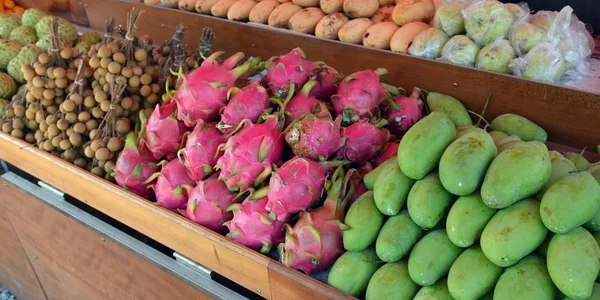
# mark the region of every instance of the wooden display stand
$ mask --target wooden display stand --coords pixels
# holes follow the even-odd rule
[[[83,0],[86,25],[97,30],[103,30],[105,20],[114,15],[118,24],[126,24],[126,13],[135,5],[145,10],[138,31],[139,35],[150,34],[158,41],[170,38],[176,26],[181,23],[188,26],[184,39],[192,48],[197,45],[203,27],[212,27],[216,34],[214,49],[226,51],[229,55],[242,50],[249,56],[259,56],[264,59],[289,52],[292,48],[301,47],[310,60],[321,60],[347,74],[360,70],[384,67],[389,70],[388,81],[409,90],[414,86],[455,96],[471,110],[480,112],[489,94],[493,96],[485,116],[490,120],[503,113],[521,114],[548,130],[551,148],[562,150],[596,146],[600,141],[600,95],[555,85],[534,82],[511,76],[487,72],[471,68],[451,65],[400,54],[325,40],[259,25],[234,22],[208,16],[117,0]],[[122,189],[115,185],[6,134],[0,133],[0,158],[119,221],[268,299],[340,299],[349,297],[326,285],[297,271],[290,269],[267,257],[235,243],[180,216]],[[600,157],[591,153],[585,153],[591,160],[598,161]]]

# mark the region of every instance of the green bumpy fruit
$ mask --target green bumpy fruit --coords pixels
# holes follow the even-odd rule
[[[492,291],[502,272],[502,268],[497,266],[486,258],[480,247],[476,245],[464,251],[455,261],[450,270],[448,276],[448,289],[453,298],[459,300],[464,300],[477,299]]]
[[[328,277],[328,284],[333,287],[345,293],[355,297],[360,297],[366,290],[372,277],[381,265],[381,263],[374,250],[372,247],[359,252],[348,251],[338,258],[332,267]]]
[[[437,281],[434,285],[422,287],[412,300],[454,300],[450,293],[448,289],[447,283],[447,279],[444,278]]]
[[[381,173],[386,167],[388,165],[393,164],[397,164],[397,157],[392,157],[384,162],[379,166],[364,176],[363,181],[368,190],[373,190],[377,179]]]
[[[377,207],[382,214],[389,216],[393,216],[398,214],[407,201],[407,197],[415,181],[403,174],[398,164],[399,163],[386,165],[378,177],[373,189],[374,193],[374,200]]]
[[[484,229],[487,224],[495,214],[496,210],[488,207],[481,201],[480,193],[477,192],[467,196],[463,196],[458,199],[451,208],[446,221],[446,228],[449,239],[456,245],[463,248],[472,246],[480,237]]]
[[[524,258],[515,265],[506,269],[499,279],[494,290],[494,299],[498,300],[511,299],[528,299],[551,300],[555,299],[556,289],[548,272],[545,260],[537,255],[533,254]]]
[[[26,9],[22,16],[21,21],[23,25],[28,26],[35,27],[39,20],[49,15],[46,14],[46,13],[38,9],[32,8]]]
[[[435,230],[424,236],[414,247],[409,257],[408,266],[410,276],[414,282],[422,286],[431,286],[441,278],[447,275],[452,265],[458,256],[462,253],[463,249],[453,244],[449,239],[445,230]]]
[[[14,95],[16,94],[17,90],[17,85],[13,78],[9,75],[5,73],[0,72],[0,99],[9,99]]]
[[[540,209],[541,219],[546,227],[554,233],[566,233],[584,224],[592,219],[600,209],[600,185],[589,172],[580,172],[575,174],[567,176],[559,180],[549,188],[542,199]]]
[[[509,136],[505,133],[500,131],[490,131],[489,133],[490,135],[493,139],[495,143],[500,140]]]
[[[82,42],[84,42],[90,45],[94,45],[102,41],[102,39],[100,35],[98,33],[94,32],[85,32],[79,37],[79,41]]]
[[[552,280],[562,293],[572,299],[583,300],[591,297],[595,281],[600,270],[600,248],[597,242],[589,232],[581,227],[579,227],[565,234],[555,234],[549,245],[547,259],[548,271]]]
[[[550,177],[542,189],[536,194],[536,199],[542,199],[547,190],[555,183],[559,180],[567,176],[572,172],[577,171],[576,167],[570,160],[559,154],[560,156],[556,158],[551,158],[552,173]],[[551,154],[549,151],[549,157]]]
[[[531,253],[543,243],[547,235],[548,230],[541,221],[540,214],[540,205],[538,201],[534,199],[527,199],[516,203],[509,207],[498,211],[486,226],[481,236],[481,247],[487,258],[495,264],[501,267],[507,267],[514,264],[524,257]]]
[[[476,59],[475,67],[488,71],[504,73],[510,73],[509,64],[517,55],[515,50],[507,40],[498,40],[483,47],[479,52]]]
[[[0,39],[0,70],[6,70],[7,67],[10,61],[11,60],[18,55],[23,45],[19,42],[6,39]]]
[[[91,45],[86,42],[80,41],[82,42],[77,43],[75,46],[79,51],[81,53],[87,53],[91,47]]]
[[[0,38],[5,39],[9,37],[11,31],[20,26],[19,22],[11,17],[9,16],[0,14]]]
[[[8,38],[11,40],[14,40],[19,42],[25,45],[31,44],[35,44],[37,41],[37,37],[35,31],[32,27],[26,26],[20,26],[11,31],[11,32]]]
[[[419,286],[412,281],[408,272],[408,268],[406,260],[396,262],[388,263],[379,268],[372,277],[369,282],[366,292],[366,300],[412,300],[419,289]]]
[[[43,50],[44,52],[48,52],[52,44],[50,35],[45,35],[47,36],[43,36],[36,42],[36,46]],[[66,48],[71,46],[71,42],[65,36],[59,35],[59,46],[61,49]]]
[[[410,217],[407,210],[403,210],[399,214],[388,219],[383,226],[377,238],[375,246],[378,257],[385,262],[395,262],[405,257],[422,236],[424,232]]]
[[[487,172],[481,188],[481,196],[485,204],[492,208],[502,209],[507,207],[518,201],[531,196],[538,192],[544,185],[550,177],[552,171],[551,162],[549,158],[548,150],[543,143],[536,141],[530,142],[519,142],[511,148],[500,153],[492,162]]]
[[[2,99],[0,99],[0,117],[3,117],[5,112],[5,108],[10,102],[10,101]]]
[[[359,197],[352,205],[348,211],[345,219],[345,223],[349,228],[343,231],[343,241],[345,249],[351,251],[362,251],[374,243],[384,222],[384,216],[377,208],[374,201],[372,191],[368,191]]]
[[[43,51],[34,45],[29,45],[22,48],[17,56],[10,61],[7,67],[8,74],[12,76],[15,81],[20,84],[26,83],[21,70],[21,66],[25,64],[31,64],[33,60],[37,59],[37,58]]]
[[[477,129],[455,140],[445,151],[440,161],[439,168],[440,180],[446,190],[453,194],[461,196],[468,195],[477,190],[483,181],[488,167],[497,154],[497,148],[492,138],[488,133],[481,129]]]
[[[472,121],[470,117],[468,112],[462,103],[457,99],[451,96],[450,96],[435,92],[430,92],[427,97],[427,106],[431,112],[438,112],[446,114],[458,128],[466,126],[472,125]]]
[[[543,143],[547,142],[547,134],[545,130],[531,121],[521,116],[514,114],[503,114],[492,120],[491,125],[492,130],[495,130],[503,132],[509,135],[516,135],[523,141],[539,141]]]
[[[64,19],[59,17],[47,16],[42,18],[36,23],[35,28],[38,38],[42,39],[42,37],[50,35],[50,26],[52,18],[56,18],[58,22],[58,31],[59,35],[65,36],[71,43],[77,40],[78,36],[77,30],[75,28],[71,23]]]
[[[454,140],[456,132],[456,128],[453,122],[446,114],[434,111],[411,127],[401,140],[398,151],[398,162],[403,173],[408,177],[417,180],[421,179],[432,170],[437,167],[440,159],[444,151],[450,143]]]
[[[573,152],[569,152],[565,154],[565,157],[572,161],[574,163],[578,170],[582,170],[588,168],[590,165],[589,161],[584,157],[579,154]]]
[[[454,196],[443,187],[437,172],[432,172],[414,184],[408,196],[407,205],[410,216],[415,223],[421,227],[430,229],[436,226],[449,210],[453,200]]]

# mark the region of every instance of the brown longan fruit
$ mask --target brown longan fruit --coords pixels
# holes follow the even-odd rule
[[[121,69],[121,75],[125,77],[125,78],[129,78],[133,76],[133,69],[129,67],[125,67]]]
[[[32,82],[33,86],[39,88],[43,88],[46,82],[47,81],[42,78],[43,77],[37,76],[33,78]]]
[[[42,63],[40,64],[45,64],[49,63],[50,58],[49,54],[44,52],[45,53],[41,53],[38,57],[38,62]]]
[[[99,167],[95,167],[91,169],[90,172],[97,176],[102,177],[105,175],[105,172],[103,168]]]
[[[32,130],[37,130],[39,127],[39,123],[38,123],[33,120],[28,120],[27,123],[27,128],[31,129]]]
[[[69,122],[67,120],[63,119],[59,119],[56,124],[59,130],[63,131],[68,129],[69,127]]]
[[[82,137],[80,133],[74,132],[69,136],[69,140],[72,145],[76,147],[78,147],[82,145]]]
[[[136,75],[135,75],[130,78],[129,79],[129,85],[133,87],[138,87],[140,84],[140,77],[139,77]]]
[[[123,76],[117,76],[115,80],[116,83],[119,84],[126,84],[128,83],[128,79]]]
[[[101,68],[107,69],[109,64],[112,62],[112,59],[108,57],[104,58],[103,57],[100,61],[100,64]]]
[[[78,120],[82,122],[86,122],[91,119],[91,117],[90,113],[86,111],[83,111],[78,114]]]
[[[132,108],[129,110],[134,111],[139,111],[140,105],[140,103],[136,101],[134,101],[133,104]]]
[[[54,105],[51,105],[46,107],[46,111],[50,114],[53,114],[57,112],[58,111],[58,107]],[[50,100],[45,99],[41,101],[43,102],[41,103],[44,103],[44,101],[52,101]]]
[[[111,138],[107,144],[108,151],[109,150],[113,152],[117,152],[123,149],[123,142],[120,138],[114,137],[112,138]]]
[[[30,92],[28,92],[25,97],[26,97],[26,101],[29,103],[33,103],[36,102],[37,98]]]
[[[65,101],[60,105],[61,107],[61,111],[66,112],[71,112],[75,110],[76,106],[75,102],[71,99],[69,99]]]
[[[39,123],[39,128],[41,132],[45,132],[47,131],[49,127],[47,123],[46,124],[45,120]]]
[[[97,129],[99,124],[97,120],[93,119],[86,122],[86,127],[88,131],[91,131]],[[93,138],[91,134],[90,132],[90,138]]]
[[[97,129],[92,129],[89,133],[88,135],[90,139],[94,139],[98,131]]]
[[[68,141],[70,140],[63,140],[61,141],[60,141],[59,145],[60,149],[65,150],[67,150],[71,148],[72,146],[70,142]]]
[[[30,92],[36,99],[40,99],[43,98],[43,91],[46,90],[42,87],[39,87],[33,86],[30,88]]]
[[[150,86],[151,85],[143,85],[140,87],[139,94],[144,97],[148,97],[151,94],[152,90]]]
[[[81,95],[77,94],[73,94],[68,98],[71,100],[76,104],[74,105],[81,105],[83,102],[83,97]]]
[[[24,133],[22,129],[13,129],[10,134],[15,137],[21,139],[25,138],[24,137]]]
[[[84,155],[89,158],[94,158],[95,156],[95,150],[94,152],[91,146],[86,146],[88,147],[85,147],[84,151]]]
[[[46,89],[45,91],[44,89],[43,96],[44,98],[50,100],[54,100],[55,98],[55,93],[54,89]]]
[[[104,165],[104,170],[108,173],[112,171],[116,166],[116,163],[113,161],[107,161]]]
[[[87,128],[84,123],[76,123],[78,124],[74,124],[73,129],[74,132],[80,134],[82,134],[86,132]]]
[[[90,108],[95,107],[97,103],[96,104],[96,100],[91,96],[89,96],[85,98],[83,103],[85,107]]]
[[[88,62],[91,68],[92,67],[94,69],[98,69],[100,66],[100,59],[97,57],[91,57]]]
[[[44,137],[44,134],[41,130],[37,130],[34,135],[34,137],[37,141],[38,140]]]
[[[111,105],[111,101],[107,100],[104,101],[100,103],[100,107],[102,111],[107,112],[109,111]]]
[[[96,101],[96,102],[101,103],[106,100],[108,99],[107,93],[103,91],[99,91],[95,93],[94,92],[94,97]]]
[[[36,140],[33,133],[30,132],[26,134],[24,140],[25,138],[25,141],[31,144],[35,143]]]
[[[49,125],[47,132],[48,134],[48,136],[52,138],[57,136],[60,132],[57,125],[56,124],[53,124]]]
[[[124,108],[122,109],[130,110],[132,109],[134,101],[129,97],[125,97],[121,100],[120,105]]]
[[[100,161],[105,161],[109,159],[110,152],[108,148],[102,147],[103,148],[98,148],[95,152],[95,158]]]
[[[25,117],[29,120],[35,120],[35,114],[36,114],[33,110],[29,109],[27,109],[25,113]]]
[[[75,150],[71,149],[65,149],[65,152],[64,150],[63,154],[65,158],[66,159],[70,161],[74,160],[77,156],[77,152]],[[61,146],[62,148],[62,145]]]
[[[60,142],[64,139],[60,136],[56,136],[54,137],[53,137],[51,141],[52,141],[52,145],[56,148],[58,148],[60,144]]]
[[[70,124],[75,124],[73,123],[77,122],[78,118],[77,114],[74,112],[67,112],[64,117],[69,123]]]
[[[134,57],[136,61],[141,62],[146,60],[147,58],[147,54],[145,50],[143,49],[137,49],[134,54]]]
[[[24,80],[25,79],[27,81],[32,81],[33,79],[36,75],[35,71],[32,69],[29,68],[23,71]]]
[[[55,89],[56,87],[56,85],[55,80],[47,80],[45,86],[46,88],[51,89]]]
[[[117,52],[113,54],[112,59],[116,62],[120,64],[121,64],[125,63],[126,59],[126,57],[124,53],[121,52]]]
[[[74,54],[74,52],[72,48],[68,47],[66,48],[65,48],[60,51],[60,55],[63,59],[68,60],[72,58]]]
[[[109,57],[112,53],[112,51],[108,48],[109,47],[105,45],[98,49],[98,53],[97,53],[99,58],[104,58]]]
[[[66,78],[71,81],[74,81],[76,77],[76,73],[77,74],[75,69],[67,69],[66,72]]]
[[[12,123],[11,122],[7,122],[2,125],[2,131],[5,133],[10,133],[13,129],[12,127]]]
[[[20,105],[15,105],[13,108],[14,115],[18,117],[23,117],[25,115],[25,111],[26,109],[24,105],[18,104]]]
[[[87,165],[87,160],[84,158],[78,158],[73,161],[73,163],[77,166],[81,168],[85,168]]]
[[[159,94],[161,91],[161,89],[159,85],[160,84],[154,83],[151,85],[152,93]]]
[[[93,107],[91,111],[93,117],[97,119],[99,119],[103,118],[105,114],[103,110],[99,107]]]
[[[46,73],[47,67],[44,65],[40,65],[42,64],[35,66],[34,70],[37,75],[42,76],[46,75]]]
[[[134,66],[132,69],[135,76],[140,76],[144,73],[142,68],[138,66]]]
[[[68,82],[67,78],[62,78],[58,79],[55,79],[55,84],[57,88],[66,88],[68,84]]]
[[[15,129],[23,129],[25,126],[24,121],[20,119],[13,119],[12,122],[12,128]]]
[[[55,116],[51,114],[47,116],[45,120],[48,125],[55,124],[57,120]]]
[[[88,67],[84,67],[83,73],[85,78],[91,78],[93,76],[94,72],[94,70],[93,69]]]
[[[36,113],[40,111],[40,104],[36,102],[29,104],[29,110],[30,110]]]
[[[67,137],[71,135],[74,132],[72,128],[68,127],[70,128],[67,128],[66,133]]]
[[[58,79],[66,77],[66,71],[65,69],[61,67],[58,67],[53,70],[53,74],[56,79]]]
[[[91,144],[92,149],[95,153],[98,149],[105,147],[106,147],[106,143],[104,141],[100,140],[93,140]]]
[[[119,105],[117,105],[115,109],[116,113],[116,115],[120,117],[123,116],[124,109]]]
[[[115,40],[112,41],[112,42],[107,45],[109,49],[110,49],[112,53],[118,52],[119,50],[119,45],[117,41]]]
[[[55,147],[52,145],[52,141],[50,140],[45,140],[42,145],[42,149],[43,149],[48,152],[53,151]]]
[[[117,120],[116,125],[116,129],[118,133],[123,134],[129,133],[131,130],[131,122],[126,118],[121,118]]]
[[[146,100],[149,104],[154,105],[158,103],[159,99],[158,95],[156,94],[150,94],[146,99]]]

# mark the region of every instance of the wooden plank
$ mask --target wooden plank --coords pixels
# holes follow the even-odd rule
[[[311,278],[298,271],[289,268],[277,262],[273,261],[269,266],[269,270],[271,281],[271,286],[273,295],[273,299],[278,300],[293,299],[304,300],[302,299],[311,300],[346,299],[354,299],[354,298],[346,294],[340,292],[334,288],[326,284]]]
[[[267,58],[289,52],[292,48],[301,47],[311,60],[322,60],[347,74],[360,70],[384,67],[389,70],[388,81],[409,90],[416,86],[431,91],[436,91],[451,95],[463,101],[467,108],[477,112],[481,112],[489,93],[493,96],[485,116],[490,120],[503,113],[514,113],[522,115],[537,123],[548,131],[550,141],[579,148],[600,145],[600,95],[562,86],[547,84],[521,79],[514,76],[488,72],[472,68],[452,65],[387,51],[369,49],[362,46],[352,45],[336,41],[323,40],[310,35],[297,34],[290,31],[249,23],[241,23],[198,14],[117,0],[82,0],[87,6],[90,27],[103,31],[105,19],[114,15],[119,23],[125,24],[127,12],[134,6],[142,8],[145,12],[138,27],[138,35],[151,34],[155,41],[169,39],[177,25],[181,23],[188,26],[184,40],[191,47],[196,47],[203,27],[208,26],[213,28],[216,34],[214,49],[223,50],[231,54],[242,51],[249,55]]]
[[[0,178],[0,193],[4,200],[10,199],[10,206],[8,201],[1,201],[0,205],[10,218],[49,299],[82,299],[82,294],[87,299],[164,299],[173,297],[175,299],[210,299],[209,297],[140,257],[132,253],[94,231],[69,218]],[[23,296],[22,299],[43,299],[40,297],[31,297]]]
[[[239,245],[216,233],[197,225],[181,216],[158,206],[86,171],[59,159],[32,146],[2,133],[0,137],[0,157],[10,163],[87,204],[167,246],[239,284],[253,291],[260,291],[260,295],[270,299],[271,294],[268,270],[269,258]]]
[[[8,218],[9,212],[4,206],[15,205],[14,198],[10,197],[6,191],[9,188],[6,182],[0,180],[0,240],[2,244],[2,249],[0,252],[0,284],[7,288],[19,299],[47,299],[34,271],[15,231],[12,224]]]

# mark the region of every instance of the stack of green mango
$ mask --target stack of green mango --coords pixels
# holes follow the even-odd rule
[[[366,300],[405,299],[556,299],[600,299],[600,285],[596,282],[600,269],[600,166],[590,165],[586,159],[575,153],[562,154],[546,148],[547,134],[542,128],[525,118],[514,114],[500,115],[490,123],[491,133],[474,126],[466,109],[457,99],[437,93],[430,93],[426,99],[430,114],[414,125],[401,140],[397,157],[390,159],[364,177],[364,183],[370,191],[362,195],[349,209],[345,221],[349,229],[344,231],[343,240],[346,251],[334,264],[329,275],[328,284],[357,298],[366,294]]]

